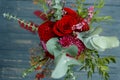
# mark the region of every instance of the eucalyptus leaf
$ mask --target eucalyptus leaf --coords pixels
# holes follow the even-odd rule
[[[46,45],[47,49],[50,53],[54,53],[54,51],[53,50],[57,47],[55,46],[59,43],[57,43],[58,39],[57,38],[53,38],[49,40]],[[51,47],[51,45],[52,45],[52,46]]]
[[[61,10],[62,8],[62,6],[55,4],[57,5],[55,5],[51,8],[54,8],[58,10]]]
[[[46,45],[47,46],[47,50],[53,55],[54,55],[55,58],[62,54],[64,50],[64,48],[62,48],[62,46],[58,43],[58,39],[57,38],[53,38],[49,40]],[[51,45],[52,45],[52,46],[51,47]]]
[[[57,50],[59,50],[57,46],[58,44],[58,39],[56,38],[51,38],[46,44],[46,45],[48,52],[52,54],[52,55],[56,55],[60,52]]]
[[[66,73],[69,67],[69,65],[80,65],[80,64],[76,59],[72,58],[66,56],[66,53],[64,53],[60,55],[59,54],[58,58],[55,59],[56,63],[56,65],[55,69],[52,73],[51,77],[57,79],[63,77]]]
[[[53,1],[57,4],[60,3],[61,0],[55,0]]]
[[[51,77],[54,78],[58,79],[59,78],[63,77],[66,73],[68,69],[67,64],[66,55],[64,53],[62,56],[61,54],[59,58],[58,59],[60,60],[56,60],[59,62],[56,62],[57,64],[53,72],[52,73]]]
[[[55,12],[54,15],[54,19],[56,20],[60,20],[62,17],[62,10],[63,6],[62,5],[64,4],[61,4],[61,0],[55,0],[51,1],[53,2],[52,8],[53,8]]]
[[[89,38],[83,38],[82,40],[87,48],[94,50],[92,49],[94,49],[94,45],[93,47],[90,41],[92,37],[87,37]]]
[[[58,49],[59,48],[55,49],[53,53],[54,53],[54,57],[56,58],[58,56],[62,54],[62,52],[61,54],[62,50],[58,50]]]
[[[94,50],[103,51],[105,50],[95,44],[94,43],[92,40],[92,38],[88,41],[90,41],[90,43]]]
[[[93,50],[94,49],[99,51],[103,51],[108,48],[112,48],[120,46],[119,45],[119,40],[115,37],[111,37],[99,36],[99,35],[102,31],[102,30],[99,26],[98,28],[94,28],[94,29],[87,32],[81,34],[81,32],[78,36],[78,37],[81,41],[82,40],[86,47]]]
[[[71,55],[72,56],[76,56],[78,52],[78,50],[77,46],[73,45],[71,46],[67,48],[66,48],[65,52]]]
[[[95,45],[93,46],[97,46],[93,48],[100,50],[100,48],[104,50],[108,48],[118,47],[119,45],[119,40],[115,37],[106,37],[102,36],[99,36],[92,38],[92,40]]]
[[[102,28],[101,27],[97,27],[92,29],[94,30],[90,33],[89,32],[89,36],[97,35],[101,33],[102,32]]]
[[[92,29],[84,33],[84,37],[90,37],[91,36],[98,35],[102,32],[102,28],[100,27],[95,27],[97,28],[92,28]]]
[[[79,63],[76,59],[68,57],[67,56],[68,60],[67,64],[68,66],[71,65],[80,65],[80,61]]]

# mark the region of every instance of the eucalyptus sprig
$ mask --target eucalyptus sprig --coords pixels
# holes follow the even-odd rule
[[[65,4],[60,1],[62,0],[52,0],[53,5],[51,6],[53,10],[54,9],[55,12],[54,13],[55,20],[60,20],[62,17],[63,13],[62,8],[63,10],[63,4]]]

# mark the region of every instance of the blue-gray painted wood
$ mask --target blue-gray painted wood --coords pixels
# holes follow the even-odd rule
[[[39,38],[38,35],[33,34],[19,27],[18,23],[15,21],[9,20],[11,21],[6,20],[2,15],[4,12],[8,12],[17,16],[20,18],[24,19],[27,21],[33,21],[38,24],[42,23],[41,22],[41,20],[35,16],[33,15],[33,11],[38,10],[39,10],[39,7],[32,4],[32,0],[0,0],[0,80],[33,80],[34,78],[34,73],[31,74],[24,78],[20,77],[22,76],[22,72],[30,66],[29,61],[29,51],[28,51],[30,48],[38,46],[39,42]],[[103,16],[107,15],[111,15],[113,17],[114,21],[110,21],[108,24],[104,23],[99,24],[103,27],[104,31],[101,35],[112,36],[116,36],[120,39],[120,17],[120,0],[105,0],[106,3],[104,8],[101,10],[101,14],[99,14]],[[116,56],[117,60],[117,63],[115,64],[110,64],[110,80],[120,80],[120,47],[109,50],[107,50],[100,55],[104,56],[111,55]],[[82,72],[76,72],[76,75],[78,75],[79,80],[87,80],[86,74],[83,70]],[[102,78],[95,73],[93,76],[92,80],[102,80]],[[94,0],[86,0],[86,4],[92,5]],[[71,0],[67,0],[68,2],[67,6],[75,1]],[[44,79],[47,80],[54,80],[52,79]]]

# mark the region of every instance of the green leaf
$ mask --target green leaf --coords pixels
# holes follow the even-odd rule
[[[22,77],[28,76],[26,75],[34,71],[37,66],[35,66],[37,65],[33,66],[30,68],[24,71]]]
[[[81,41],[82,39],[82,41],[85,45],[86,47],[93,50],[95,48],[91,45],[90,41],[91,37],[88,37],[86,32],[86,34],[84,33],[82,34],[78,34],[78,37]]]
[[[39,4],[40,8],[42,7],[44,11],[45,15],[47,13],[48,7],[46,4],[45,0],[39,0]]]
[[[102,71],[109,71],[109,67],[107,66],[100,66]]]
[[[95,27],[97,28],[93,28],[89,31],[87,32],[89,33],[85,34],[85,37],[90,37],[91,36],[98,35],[102,32],[102,28],[100,27]]]
[[[66,59],[66,55],[61,55],[59,59],[60,60],[56,60],[58,61],[56,66],[53,72],[52,73],[51,77],[54,78],[58,79],[59,78],[63,77],[66,73],[68,69],[66,62],[67,62]]]
[[[62,16],[62,13],[63,3],[61,3],[61,0],[52,0],[53,3],[52,8],[52,10],[53,8],[55,12],[54,13],[54,19],[56,20],[60,20]]]
[[[105,63],[108,63],[109,65],[110,62],[108,58],[104,58]]]
[[[68,69],[68,66],[71,65],[80,65],[80,63],[76,60],[72,58],[66,56],[66,53],[62,53],[64,54],[60,55],[55,59],[56,63],[57,63],[55,68],[53,72],[52,71],[52,76],[50,77],[58,79],[59,78],[63,77],[66,73]]]
[[[116,63],[116,59],[113,57],[111,57],[110,60],[114,63]]]
[[[76,56],[78,52],[78,50],[77,46],[73,45],[71,45],[71,46],[65,49],[66,50],[64,51],[72,56]]]
[[[58,43],[58,39],[56,38],[51,38],[46,44],[47,49],[49,53],[50,53],[56,57],[58,56],[61,51],[61,48],[59,44]]]
[[[82,70],[86,67],[84,66],[82,66],[79,70],[81,71]]]
[[[57,9],[54,14],[55,20],[60,20],[62,16],[62,12],[61,9]]]
[[[99,4],[98,4],[97,8],[101,8],[104,7],[104,0],[100,0]]]
[[[93,47],[99,51],[104,50],[108,48],[118,47],[119,45],[119,40],[115,37],[108,37],[100,36],[96,36],[92,38],[91,41],[92,42],[93,42],[92,46],[95,46]]]
[[[119,40],[115,37],[111,37],[99,36],[99,35],[102,31],[102,29],[98,27],[99,28],[96,28],[87,32],[83,33],[80,33],[78,36],[79,39],[82,40],[87,48],[94,50],[94,49],[98,51],[104,51],[105,49],[117,47],[119,46]]]
[[[90,44],[91,44],[94,50],[100,51],[104,51],[105,50],[100,47],[95,45],[97,44],[94,44],[93,40],[92,42],[92,37],[90,40]]]
[[[94,48],[93,42],[91,41],[92,39],[93,38],[97,36],[98,36],[98,33],[99,35],[102,31],[102,28],[101,27],[98,27],[94,28],[86,32],[82,33],[81,32],[78,36],[79,39],[83,41],[86,47],[93,50]]]
[[[73,66],[69,66],[69,68],[64,79],[65,80],[76,80],[76,77],[73,70]]]
[[[92,71],[88,71],[87,75],[89,75],[86,77],[91,78],[93,73]]]
[[[91,69],[94,74],[95,71],[95,64],[92,63],[92,69]]]
[[[53,6],[53,8],[60,10],[62,9],[62,6],[56,4],[56,5]]]
[[[95,8],[99,8],[97,9],[104,7],[105,0],[96,0],[94,3]]]
[[[103,21],[112,20],[112,17],[110,16],[105,16],[103,17],[93,17],[92,21],[95,22],[99,22]]]

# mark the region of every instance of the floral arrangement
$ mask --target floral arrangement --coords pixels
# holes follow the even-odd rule
[[[43,21],[44,22],[39,25],[38,25],[32,22],[26,22],[23,20],[11,15],[7,13],[4,13],[3,16],[8,18],[9,19],[14,19],[18,21],[21,27],[34,33],[38,33],[38,34],[40,38],[40,46],[39,48],[35,48],[30,51],[33,55],[31,55],[31,68],[27,69],[23,74],[23,76],[25,76],[29,73],[35,71],[39,72],[36,75],[36,80],[40,80],[45,78],[46,77],[50,77],[54,79],[61,79],[63,76],[65,80],[75,80],[77,79],[75,75],[74,74],[74,67],[77,67],[78,72],[79,71],[84,70],[88,73],[88,78],[92,77],[92,74],[98,71],[98,73],[105,79],[103,80],[107,80],[109,79],[109,75],[108,73],[109,69],[108,64],[112,62],[114,63],[116,62],[114,57],[113,56],[109,56],[101,57],[99,53],[100,51],[104,51],[109,48],[118,47],[119,45],[119,41],[116,37],[112,37],[102,36],[99,34],[103,31],[101,27],[92,27],[96,25],[93,24],[96,23],[103,21],[109,20],[112,18],[109,16],[104,16],[100,17],[98,16],[101,8],[104,6],[104,0],[97,0],[94,4],[94,5],[89,7],[85,4],[85,0],[75,0],[76,4],[70,4],[78,10],[74,10],[68,7],[65,7],[66,1],[64,0],[34,0],[34,4],[39,4],[42,8],[43,6],[43,11],[39,10],[35,11],[34,14],[38,17],[42,19]],[[39,55],[34,55],[35,51],[36,52],[40,51]]]

